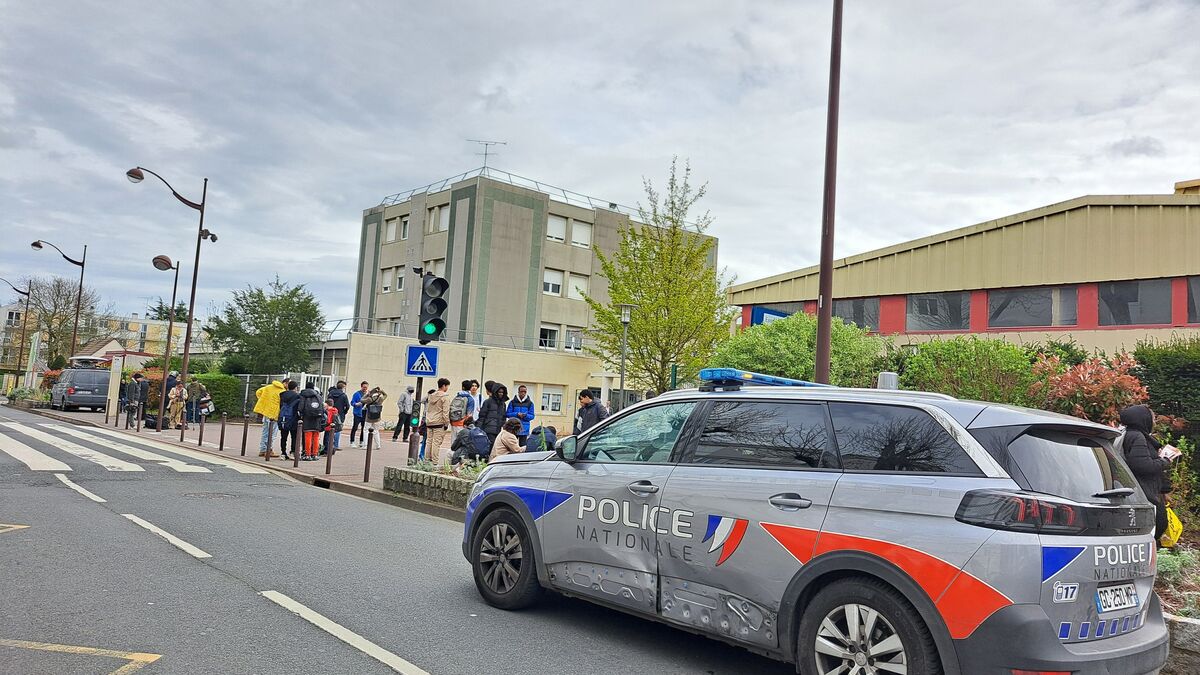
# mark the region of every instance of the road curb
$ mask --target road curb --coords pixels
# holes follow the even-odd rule
[[[303,483],[341,493],[458,522],[465,522],[465,510],[383,490],[375,487],[327,478],[323,476],[310,474],[285,467],[279,467],[243,459],[239,455],[213,451],[209,448],[166,438],[155,438],[154,440],[190,450],[202,452],[281,474]],[[108,429],[108,425],[86,420],[75,419],[54,413],[46,409],[22,409],[22,411],[79,426]]]

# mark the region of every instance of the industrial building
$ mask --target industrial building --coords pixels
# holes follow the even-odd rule
[[[834,261],[833,314],[879,334],[892,335],[900,345],[956,334],[990,334],[1020,343],[1069,338],[1087,348],[1110,352],[1134,348],[1139,340],[1200,333],[1200,179],[1176,183],[1173,194],[1147,195],[1085,196]],[[814,266],[733,286],[729,294],[730,304],[742,307],[742,326],[766,322],[798,311],[817,312],[818,266]]]

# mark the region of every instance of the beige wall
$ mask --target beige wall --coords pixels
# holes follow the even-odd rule
[[[603,370],[601,364],[591,357],[558,352],[508,349],[489,347],[483,379],[499,381],[509,387],[510,396],[516,396],[515,382],[524,383],[531,388],[529,394],[537,406],[535,421],[553,425],[561,431],[571,429],[579,390],[591,386],[602,387],[602,380],[590,376]],[[395,417],[394,400],[404,386],[415,385],[415,378],[404,376],[406,347],[416,342],[407,338],[350,333],[348,363],[344,369],[350,390],[363,380],[382,387],[389,396],[386,412],[388,417]],[[446,377],[452,381],[451,392],[457,392],[462,379],[479,379],[481,366],[480,350],[478,346],[439,342],[439,364],[437,376],[424,379],[424,389],[435,388],[438,377]],[[554,413],[542,409],[542,393],[558,386],[563,394],[562,412]]]
[[[1002,339],[1018,344],[1043,343],[1048,340],[1065,341],[1073,340],[1086,350],[1099,350],[1110,355],[1123,351],[1133,352],[1139,341],[1149,340],[1166,341],[1178,337],[1200,337],[1200,329],[1184,328],[1164,328],[1160,329],[1118,329],[1051,331],[992,331],[975,335],[989,339]],[[959,336],[955,334],[940,335],[936,334],[900,334],[891,337],[897,345],[917,344],[936,339],[951,339]]]

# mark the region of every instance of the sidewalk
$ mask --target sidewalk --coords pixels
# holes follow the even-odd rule
[[[258,456],[262,428],[260,424],[250,423],[246,429],[247,438],[245,456],[241,455],[243,428],[242,418],[230,418],[226,423],[223,451],[219,447],[221,436],[220,416],[204,426],[203,447],[198,444],[200,432],[199,425],[192,424],[184,433],[183,445],[223,454],[260,465],[301,473],[307,476],[350,483],[382,489],[384,470],[387,466],[402,467],[407,465],[408,443],[391,442],[391,431],[382,432],[382,447],[372,448],[369,481],[363,482],[366,454],[366,449],[349,448],[349,428],[342,432],[342,449],[334,454],[331,473],[326,474],[326,458],[322,456],[315,462],[284,460],[280,457],[267,460]],[[100,426],[136,436],[172,443],[180,443],[180,430],[161,432],[143,428],[140,433],[125,430],[123,417],[115,427],[111,416],[106,426],[104,412],[64,412],[42,409],[36,413],[65,421]],[[272,442],[274,450],[279,451],[279,437],[277,429]]]

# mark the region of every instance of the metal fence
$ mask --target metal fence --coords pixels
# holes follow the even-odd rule
[[[516,335],[447,328],[441,342],[513,349],[562,351],[568,353],[584,353],[585,347],[594,347],[596,343],[582,331],[561,331],[552,341],[537,335]],[[346,340],[351,332],[407,338],[413,339],[417,335],[418,323],[414,322],[357,317],[327,321],[324,334],[328,336],[324,342]]]

